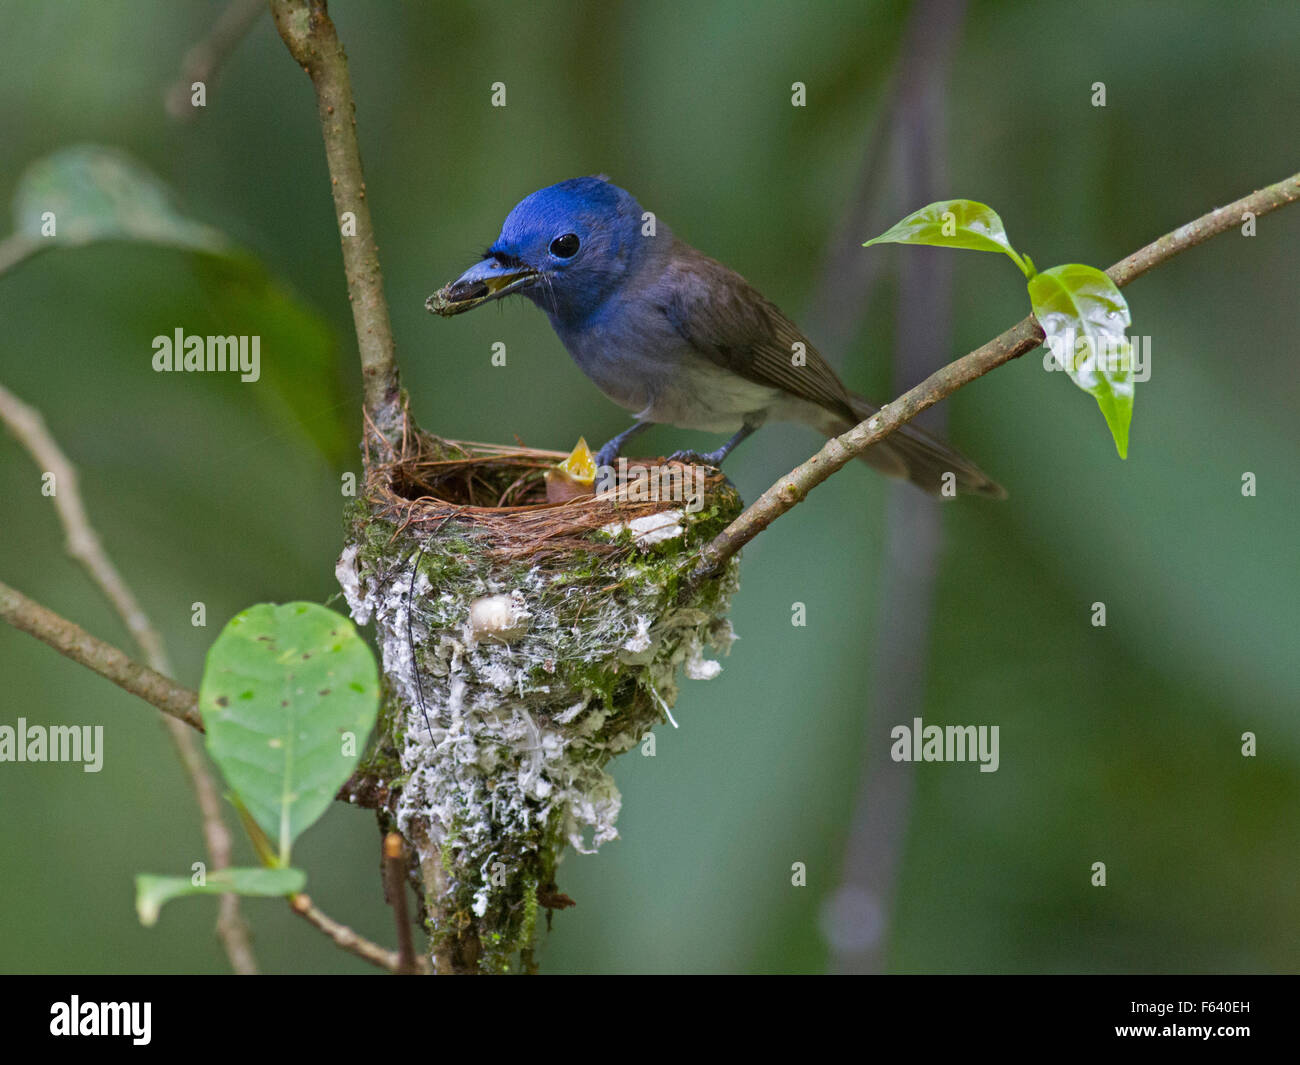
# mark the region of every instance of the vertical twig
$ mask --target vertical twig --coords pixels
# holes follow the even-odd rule
[[[412,931],[412,923],[408,905],[407,868],[407,855],[404,841],[400,833],[390,832],[382,839],[385,893],[394,913],[398,945],[397,972],[401,974],[415,974],[420,972]]]
[[[867,731],[866,753],[839,889],[829,902],[826,925],[831,937],[830,969],[840,972],[878,972],[883,970],[902,848],[914,789],[914,767],[889,759],[891,724],[918,715],[922,705],[937,561],[941,542],[940,503],[897,483],[889,485],[885,553],[872,662],[873,705]],[[949,60],[963,19],[965,0],[921,0],[913,6],[903,37],[894,110],[889,119],[897,180],[887,210],[892,213],[902,197],[908,202],[932,202],[944,184],[945,93]],[[894,366],[894,382],[914,382],[945,361],[951,340],[952,258],[941,253],[912,255],[901,260]],[[942,408],[932,409],[929,429],[942,433]],[[864,234],[853,241],[859,252]]]
[[[31,456],[38,469],[54,476],[52,499],[65,533],[67,551],[86,571],[122,619],[154,671],[168,677],[172,672],[162,641],[134,595],[106,553],[84,509],[76,470],[48,431],[41,414],[0,385],[0,419]],[[208,855],[214,871],[231,865],[231,836],[223,820],[218,793],[190,727],[170,715],[163,720],[195,793],[200,812],[202,828]],[[217,932],[233,969],[239,974],[256,974],[257,966],[236,894],[220,895]]]

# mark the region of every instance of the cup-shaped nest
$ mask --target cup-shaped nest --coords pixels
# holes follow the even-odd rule
[[[546,475],[564,455],[535,449],[446,442],[409,430],[400,453],[370,463],[364,497],[353,506],[338,575],[357,623],[375,622],[389,692],[383,731],[364,768],[388,787],[390,814],[419,855],[434,944],[452,935],[488,969],[508,968],[531,945],[538,908],[556,898],[555,865],[566,843],[586,852],[615,837],[620,794],[604,767],[612,756],[650,742],[651,727],[671,717],[679,673],[705,680],[721,670],[705,649],[725,652],[734,638],[725,614],[737,581],[735,559],[708,581],[687,580],[697,551],[741,512],[741,500],[720,472],[702,467],[632,461],[596,480],[592,494],[547,503]]]

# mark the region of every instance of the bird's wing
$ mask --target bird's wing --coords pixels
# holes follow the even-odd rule
[[[716,364],[758,384],[778,388],[855,422],[849,394],[831,367],[791,321],[733,270],[678,241],[663,280],[666,297],[663,306],[670,323],[693,347]]]

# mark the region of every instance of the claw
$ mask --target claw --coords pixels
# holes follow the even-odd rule
[[[690,465],[701,465],[718,468],[726,454],[726,449],[719,449],[715,451],[702,453],[692,450],[678,450],[668,457],[669,462],[679,462]]]

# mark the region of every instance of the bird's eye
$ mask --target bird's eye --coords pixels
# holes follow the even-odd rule
[[[576,254],[580,246],[580,242],[577,234],[569,233],[555,238],[549,246],[550,253],[559,258],[566,259]]]

